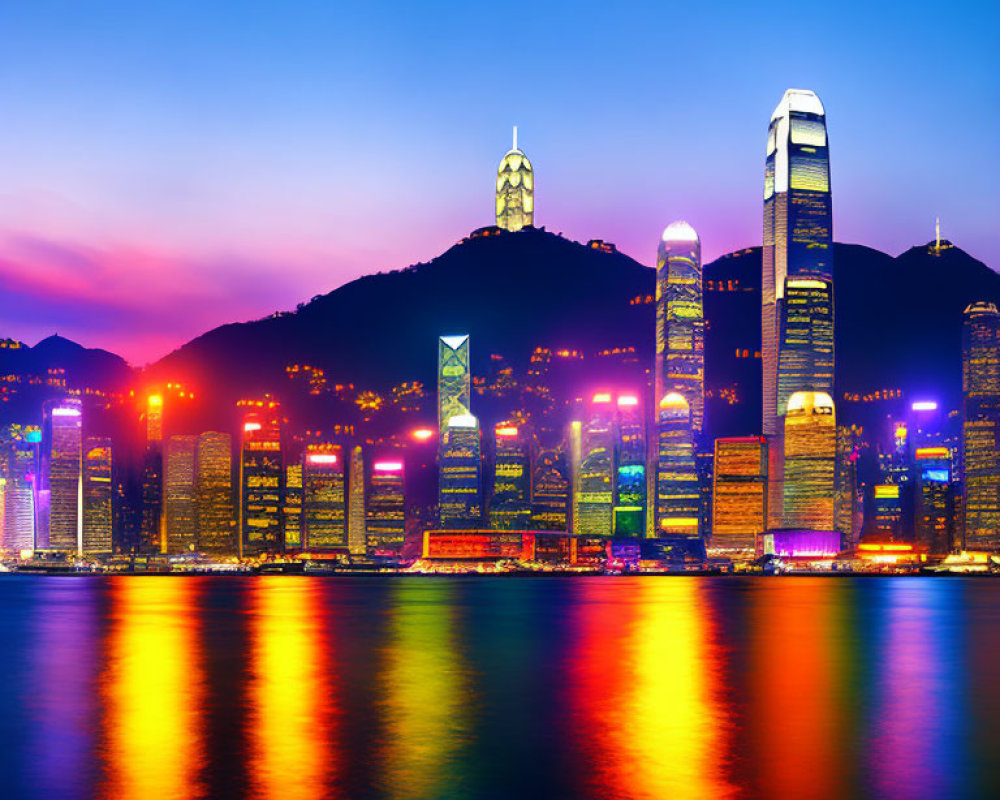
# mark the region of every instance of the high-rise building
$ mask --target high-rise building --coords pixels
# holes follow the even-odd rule
[[[192,552],[198,547],[196,491],[196,469],[195,465],[198,437],[193,435],[174,435],[167,440],[164,491],[164,509],[167,552],[171,554],[180,554]]]
[[[537,530],[568,531],[568,513],[570,497],[570,474],[565,451],[560,447],[539,450],[533,470],[531,528]]]
[[[512,232],[534,225],[534,196],[533,169],[526,155],[517,146],[517,126],[513,130],[513,147],[503,158],[497,171],[495,208],[497,227]]]
[[[644,537],[646,530],[647,494],[646,459],[647,445],[642,407],[637,396],[633,394],[621,394],[617,398],[615,470],[615,493],[613,511],[613,530],[616,537]]]
[[[834,517],[835,530],[840,534],[842,548],[847,549],[853,548],[857,543],[860,532],[860,521],[858,497],[858,476],[857,463],[859,452],[858,436],[853,428],[837,425],[836,434],[836,455],[835,478]]]
[[[952,488],[951,451],[945,446],[917,447],[914,452],[915,540],[919,545],[926,546],[932,553],[945,554],[951,549],[953,536],[952,517]]]
[[[901,524],[902,516],[902,496],[900,484],[876,484],[872,488],[874,517],[871,529],[875,539],[879,541],[903,541]]]
[[[439,519],[441,528],[479,528],[482,522],[481,459],[480,429],[478,420],[470,414],[449,417],[439,453]]]
[[[720,438],[715,440],[713,511],[711,537],[711,551],[718,554],[737,555],[752,555],[756,550],[759,538],[766,532],[767,475],[767,438],[759,436]]]
[[[366,489],[365,460],[363,450],[359,444],[352,448],[349,467],[348,494],[348,550],[351,556],[363,556],[367,554],[366,528]]]
[[[164,466],[163,441],[163,397],[159,393],[147,396],[145,416],[146,420],[146,446],[143,463],[142,500],[142,511],[140,537],[140,547],[147,552],[159,552],[165,548],[163,516],[163,498]]]
[[[198,540],[198,549],[203,552],[219,555],[235,554],[236,546],[233,524],[232,461],[232,444],[230,434],[208,430],[198,436],[196,459],[197,476],[196,481],[196,497]]]
[[[110,554],[112,549],[112,443],[110,438],[87,437],[83,443],[83,521],[82,552],[89,554]]]
[[[326,445],[309,448],[305,454],[303,472],[303,531],[304,547],[310,550],[333,550],[346,552],[348,547],[345,474],[342,451],[339,446]]]
[[[438,420],[439,442],[443,442],[450,418],[470,414],[471,402],[470,341],[467,335],[445,336],[439,338],[438,357]]]
[[[283,505],[283,472],[281,442],[281,423],[278,403],[272,400],[266,400],[257,405],[255,410],[246,414],[243,420],[240,465],[239,545],[240,556],[280,550],[283,545],[282,509]]]
[[[525,431],[511,424],[502,424],[495,427],[495,444],[494,477],[489,512],[490,528],[496,530],[524,530],[529,527],[531,507],[531,478],[529,441]]]
[[[784,298],[780,304],[778,394],[777,406],[779,416],[784,416],[789,397],[796,391],[818,391],[832,393],[834,368],[833,357],[833,282],[825,279],[789,276],[786,280]]]
[[[405,537],[405,480],[403,459],[399,454],[389,451],[373,458],[368,472],[366,522],[366,540],[368,551],[375,556],[397,556],[401,554]]]
[[[703,428],[704,416],[704,324],[700,240],[694,229],[686,222],[676,221],[666,227],[658,247],[656,273],[656,351],[654,375],[654,397],[658,404],[669,392],[677,392],[684,397],[690,410],[691,425],[696,443]]]
[[[284,543],[286,549],[297,549],[302,547],[303,539],[303,505],[304,501],[303,462],[301,456],[295,460],[288,460],[284,465],[283,519]]]
[[[965,308],[962,340],[963,420],[962,457],[964,470],[965,546],[970,549],[1000,548],[1000,432],[1000,315],[995,304],[980,301]]]
[[[46,484],[49,494],[48,533],[47,548],[55,551],[78,552],[82,550],[83,521],[82,506],[82,410],[79,401],[66,400],[46,408],[46,431],[48,435]]]
[[[785,528],[830,531],[834,530],[834,498],[836,451],[836,421],[833,401],[829,394],[822,392],[796,392],[789,399],[784,421],[784,466],[783,519]]]
[[[5,430],[0,467],[5,479],[3,511],[3,535],[0,547],[10,553],[33,549],[35,545],[35,490],[38,477],[38,445],[41,439],[41,430],[34,426],[9,425]]]
[[[681,535],[695,537],[700,536],[700,521],[702,506],[699,476],[696,465],[692,426],[690,420],[690,410],[687,399],[678,392],[668,392],[659,402],[657,421],[657,456],[656,511],[654,535]]]
[[[613,532],[613,515],[615,482],[614,467],[615,438],[614,433],[614,409],[611,393],[598,393],[593,396],[588,418],[581,428],[579,466],[574,476],[574,533],[585,536],[611,536]]]

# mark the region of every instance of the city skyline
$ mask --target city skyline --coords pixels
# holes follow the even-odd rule
[[[484,73],[474,59],[467,75],[447,81],[448,70],[478,38],[456,45],[430,76],[421,65],[405,78],[397,68],[409,44],[382,73],[343,81],[317,39],[332,23],[322,12],[293,19],[260,10],[235,24],[222,14],[199,21],[206,33],[232,25],[231,54],[245,56],[260,44],[266,22],[278,23],[274,80],[255,95],[248,84],[258,67],[245,59],[196,92],[191,85],[198,67],[216,67],[227,54],[208,50],[197,38],[178,51],[142,50],[153,29],[170,41],[184,30],[185,9],[113,15],[115,4],[106,4],[75,33],[60,33],[61,49],[30,49],[43,34],[42,21],[29,9],[12,12],[13,47],[0,68],[11,116],[0,163],[0,277],[7,290],[0,311],[8,321],[5,334],[31,343],[54,331],[120,353],[136,364],[152,360],[216,325],[285,309],[361,275],[428,259],[492,218],[491,200],[482,187],[509,143],[510,125],[520,125],[519,147],[531,158],[538,182],[536,223],[580,241],[600,236],[649,266],[648,235],[671,219],[687,219],[703,237],[704,260],[759,243],[758,203],[759,110],[789,85],[814,87],[834,116],[830,133],[837,156],[837,240],[867,244],[894,254],[932,236],[934,217],[942,217],[944,235],[995,268],[1000,258],[990,233],[1000,200],[989,180],[992,151],[975,146],[995,124],[996,108],[987,79],[997,55],[979,37],[990,26],[962,24],[976,12],[997,13],[971,5],[944,20],[913,13],[893,64],[877,55],[876,31],[893,17],[889,9],[869,11],[867,28],[848,31],[828,53],[792,42],[794,70],[747,60],[761,26],[749,10],[732,9],[729,25],[700,48],[682,41],[676,74],[663,72],[642,49],[615,65],[609,54],[588,64],[575,52],[562,69],[522,44],[519,71],[542,73],[539,82],[527,81],[515,108],[468,88]],[[539,28],[555,35],[554,54],[566,54],[576,32],[596,41],[588,25],[545,10],[536,17]],[[403,113],[401,126],[380,125],[388,110],[356,103],[370,80]],[[288,92],[306,63],[331,77],[329,93]],[[947,103],[984,109],[968,127],[949,124],[948,114],[914,113]],[[644,26],[667,12],[647,8],[609,31],[645,40]],[[842,33],[855,23],[849,9],[823,12],[827,26]],[[923,57],[930,46],[959,54],[945,70]],[[672,23],[710,26],[701,12],[672,10]],[[427,100],[399,97],[412,82],[431,77]],[[564,71],[576,67],[590,78],[591,104]],[[75,101],[68,98],[71,65],[86,86]],[[387,32],[367,22],[353,48]],[[56,107],[69,109],[64,125],[46,124]],[[88,34],[107,44],[101,51],[80,46]],[[908,168],[915,161],[937,165],[918,176]],[[355,111],[350,119],[334,114],[345,103]],[[388,239],[375,231],[389,224],[395,232]],[[454,25],[476,21],[477,11]],[[288,51],[301,44],[298,61]]]

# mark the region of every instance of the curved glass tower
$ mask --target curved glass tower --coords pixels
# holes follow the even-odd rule
[[[534,190],[533,169],[527,157],[517,146],[517,129],[515,125],[513,133],[513,148],[505,154],[499,166],[497,174],[495,203],[496,223],[498,227],[508,231],[517,231],[526,226],[533,226],[534,200]]]

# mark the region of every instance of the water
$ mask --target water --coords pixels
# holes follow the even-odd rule
[[[984,579],[894,578],[487,578],[133,577],[93,578],[7,576],[0,584],[0,798],[191,798],[195,797],[354,798],[929,798],[1000,797],[1000,581]]]

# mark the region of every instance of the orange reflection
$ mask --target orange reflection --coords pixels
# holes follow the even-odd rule
[[[320,586],[316,578],[271,576],[257,579],[252,585],[252,677],[251,702],[253,707],[251,781],[255,796],[288,800],[324,796],[334,768],[332,677],[326,663],[324,618],[320,595]]]
[[[762,796],[773,798],[834,798],[852,796],[844,784],[847,770],[838,755],[850,750],[841,740],[850,710],[843,692],[851,665],[844,656],[842,624],[847,602],[843,595],[844,583],[822,577],[760,581],[753,591],[750,623],[753,636],[750,737],[756,748],[755,758]]]
[[[696,578],[634,578],[632,586],[624,587],[620,578],[612,585],[596,580],[585,582],[583,603],[579,605],[583,647],[574,679],[582,682],[572,689],[584,716],[577,727],[583,735],[596,737],[585,749],[595,761],[598,796],[637,798],[708,798],[724,796],[733,791],[721,774],[721,739],[719,731],[724,721],[716,686],[720,657],[709,631],[701,586]]]
[[[467,672],[457,646],[453,620],[449,617],[456,606],[452,598],[455,587],[447,579],[440,581],[399,580],[393,587],[393,607],[390,637],[383,671],[384,723],[387,729],[387,742],[380,759],[381,776],[387,796],[393,798],[432,798],[451,792],[461,795],[456,782],[464,746],[469,738],[468,706],[472,701]]]
[[[108,784],[100,796],[144,800],[200,796],[199,771],[203,761],[203,745],[197,717],[204,693],[203,676],[196,654],[198,630],[197,597],[200,590],[198,579],[183,577],[129,576],[110,579],[112,627],[109,637],[109,664],[102,680],[106,697],[106,771]]]

